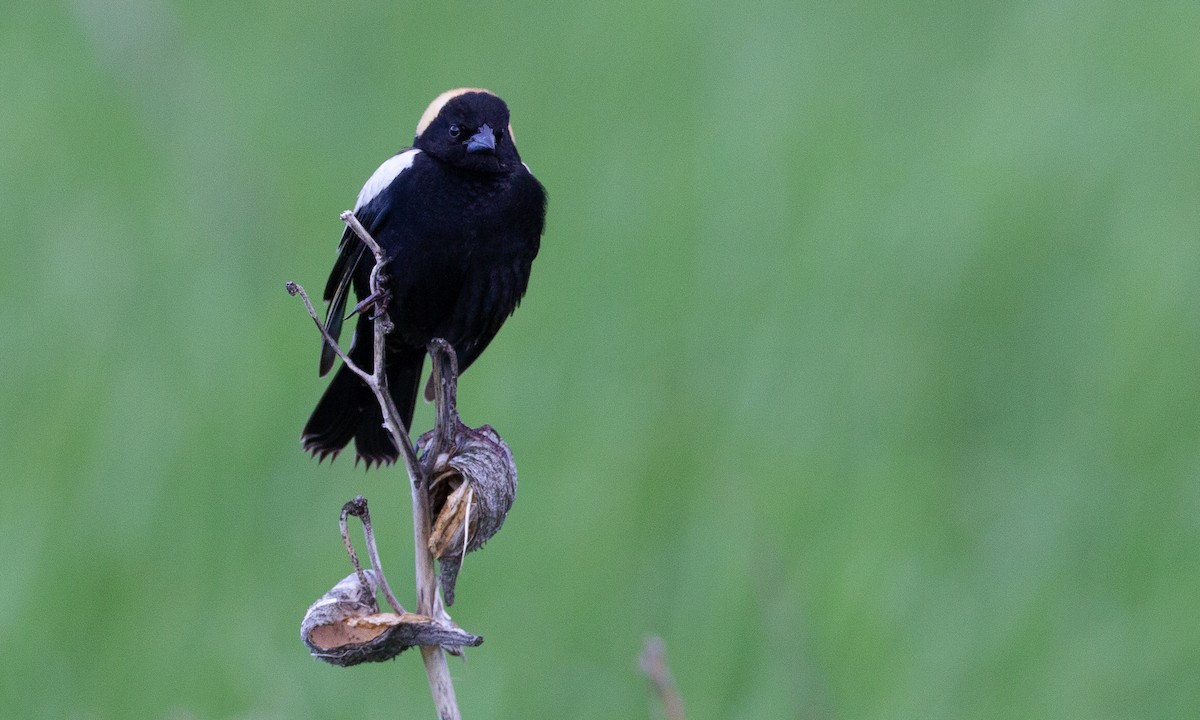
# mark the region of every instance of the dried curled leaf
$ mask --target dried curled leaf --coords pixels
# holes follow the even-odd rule
[[[430,552],[440,561],[439,579],[447,606],[453,603],[457,575],[465,553],[477,550],[500,529],[515,499],[517,484],[516,466],[509,448],[497,432],[488,424],[474,430],[459,422],[456,427],[452,452],[434,460],[429,490],[431,511],[434,518],[429,543]],[[432,433],[421,438],[422,452],[428,452],[432,441]]]
[[[313,656],[326,662],[344,667],[366,662],[382,662],[393,658],[408,648],[421,645],[439,645],[448,647],[479,646],[483,639],[457,627],[443,624],[429,617],[412,613],[379,613],[375,597],[377,581],[373,570],[364,570],[365,586],[356,572],[347,576],[308,609],[301,624],[301,637]]]

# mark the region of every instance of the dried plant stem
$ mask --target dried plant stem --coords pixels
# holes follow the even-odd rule
[[[444,609],[437,600],[437,581],[433,556],[429,549],[431,522],[426,483],[422,474],[421,486],[415,481],[411,483],[414,542],[414,552],[418,613],[441,620],[446,617]],[[459,720],[460,716],[445,653],[440,646],[420,646],[430,688],[435,700],[440,720]]]
[[[434,439],[429,452],[425,459],[425,468],[427,475],[432,475],[433,469],[453,450],[454,438],[461,423],[457,411],[457,387],[458,369],[456,355],[449,343],[441,339],[436,339],[429,345],[429,354],[432,360],[435,396],[434,401],[437,414],[434,432]]]
[[[347,532],[346,521],[347,515],[353,515],[359,518],[362,524],[369,559],[374,570],[375,577],[385,598],[396,613],[402,615],[406,612],[393,593],[383,572],[371,523],[369,509],[366,499],[361,495],[343,505],[340,520],[340,524],[343,540],[361,584],[366,585],[360,565]]]
[[[320,330],[325,340],[347,366],[367,384],[379,403],[384,419],[384,423],[403,459],[409,477],[412,503],[417,614],[445,619],[445,612],[438,599],[434,559],[429,549],[431,526],[430,512],[426,490],[427,479],[386,385],[383,360],[385,335],[392,328],[384,305],[377,305],[374,316],[374,364],[372,373],[367,373],[355,365],[329,334],[301,286],[289,281],[287,288],[290,294],[300,294],[310,315]],[[445,654],[441,646],[420,646],[431,692],[440,720],[461,720],[456,697]],[[340,217],[370,249],[375,257],[375,265],[370,276],[370,289],[374,299],[388,296],[380,284],[380,278],[388,258],[351,211],[345,211]]]
[[[655,692],[663,706],[664,714],[667,720],[685,720],[683,701],[665,658],[665,642],[659,637],[649,637],[639,661],[640,668],[648,677]]]
[[[371,586],[368,582],[360,563],[349,535],[348,528],[347,518],[354,503],[358,500],[363,499],[361,495],[353,501],[349,502],[344,505],[341,511],[339,521],[340,532],[343,540],[344,545],[350,558],[361,588],[364,590],[364,594],[368,594]],[[403,610],[397,610],[399,614]]]

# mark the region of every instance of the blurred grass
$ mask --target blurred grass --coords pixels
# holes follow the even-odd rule
[[[403,6],[73,1],[65,5],[0,4],[0,207],[5,224],[0,296],[9,313],[0,347],[0,457],[4,499],[0,516],[0,715],[26,718],[253,718],[429,716],[418,659],[342,672],[310,661],[296,635],[304,607],[347,571],[335,530],[339,504],[361,491],[371,497],[389,569],[402,578],[409,565],[406,492],[395,474],[356,472],[347,459],[319,467],[298,451],[297,432],[318,394],[315,333],[283,281],[319,287],[332,259],[342,210],[380,160],[406,144],[424,104],[446,87],[483,84],[509,100],[524,157],[551,191],[549,227],[526,302],[462,386],[465,418],[504,431],[522,469],[519,501],[504,531],[464,571],[455,618],[488,640],[456,674],[465,717],[652,718],[634,660],[646,633],[662,634],[692,718],[1185,717],[1200,704],[1200,563],[1200,378],[1199,6],[1188,1],[1139,6],[1110,2],[759,4],[734,11],[715,3]]]

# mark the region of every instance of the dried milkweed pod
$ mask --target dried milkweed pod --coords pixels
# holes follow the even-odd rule
[[[344,667],[366,662],[378,662],[391,659],[410,647],[421,645],[440,646],[459,655],[463,646],[479,646],[483,639],[459,629],[443,612],[438,619],[405,611],[392,593],[381,569],[366,499],[359,496],[343,505],[339,521],[341,536],[355,572],[345,578],[309,607],[301,623],[301,638],[315,658]],[[348,535],[347,518],[352,515],[361,520],[368,551],[373,567],[364,571]],[[377,595],[381,590],[394,612],[379,613]]]
[[[460,421],[456,406],[457,361],[452,348],[445,341],[435,340],[428,349],[435,367],[425,394],[436,403],[435,429],[422,436],[417,443],[427,484],[426,491],[431,513],[431,532],[428,544],[430,552],[439,562],[439,580],[446,605],[453,604],[457,576],[466,553],[477,550],[499,530],[515,498],[517,483],[516,467],[510,450],[498,433],[489,425],[471,429]]]
[[[431,468],[429,493],[431,509],[434,517],[428,548],[440,565],[439,579],[447,606],[453,603],[457,575],[465,554],[477,550],[500,529],[506,516],[514,501],[517,485],[516,467],[510,450],[495,430],[487,424],[475,430],[458,422],[451,452],[436,458]],[[423,444],[428,442],[428,437],[422,437]]]
[[[449,647],[478,646],[483,639],[459,628],[446,626],[429,617],[412,613],[379,613],[375,595],[378,585],[373,569],[349,575],[308,608],[301,625],[301,637],[313,656],[323,661],[344,667],[366,662],[382,662],[393,658],[408,648],[423,645],[439,645]]]

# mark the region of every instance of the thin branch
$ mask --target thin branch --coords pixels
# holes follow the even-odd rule
[[[303,287],[297,283],[288,280],[285,286],[289,294],[300,296],[309,314],[326,342],[342,360],[344,364],[348,367],[365,382],[374,389],[375,378],[357,366],[341,348],[336,341],[329,333],[325,325],[320,319]]]
[[[364,595],[373,595],[370,584],[367,580],[349,535],[347,523],[347,518],[354,503],[363,499],[361,495],[353,501],[347,502],[343,507],[340,514],[339,523],[342,538]]]
[[[289,294],[300,295],[308,312],[325,340],[347,366],[367,384],[379,403],[384,420],[384,425],[403,458],[410,481],[412,503],[414,542],[415,580],[418,613],[450,624],[438,594],[434,560],[428,546],[431,524],[427,492],[427,480],[399,413],[387,388],[383,362],[386,335],[393,327],[386,313],[386,291],[381,287],[383,271],[388,259],[382,249],[361,224],[352,211],[345,211],[339,216],[371,250],[375,257],[375,263],[370,275],[370,291],[376,305],[373,321],[374,339],[373,372],[368,373],[354,363],[331,335],[317,314],[304,289],[293,281],[286,284]],[[431,692],[440,720],[461,720],[444,649],[438,645],[420,647]],[[374,567],[379,570],[378,556],[364,515],[364,531],[368,533],[368,547]],[[379,571],[378,576],[389,602],[399,610],[399,605]],[[352,559],[356,559],[347,540]]]
[[[683,701],[665,658],[665,642],[658,636],[647,638],[643,652],[639,659],[639,667],[648,677],[663,706],[666,720],[685,720]]]
[[[385,335],[392,325],[383,307],[377,307],[374,318],[374,371],[368,383],[379,402],[387,428],[403,457],[410,480],[413,519],[415,580],[418,613],[432,617],[446,615],[438,599],[434,559],[428,547],[431,524],[427,492],[427,479],[417,458],[406,428],[399,418],[399,413],[387,389],[383,364]],[[445,654],[441,646],[421,646],[421,652],[439,720],[461,720],[456,697]],[[370,291],[374,297],[385,298],[380,278],[388,259],[382,249],[361,224],[352,211],[346,211],[339,216],[375,254],[375,264],[370,277]],[[345,363],[349,359],[339,352]]]
[[[343,506],[341,518],[343,537],[351,554],[352,560],[362,580],[361,571],[345,531],[345,519],[347,514],[358,516],[363,526],[363,530],[369,558],[377,580],[386,600],[397,614],[402,614],[406,612],[393,593],[383,572],[371,523],[369,509],[365,498],[360,495]]]
[[[457,385],[458,371],[456,354],[448,342],[439,338],[429,344],[428,351],[432,361],[432,372],[435,394],[435,407],[437,414],[434,431],[434,439],[427,454],[425,469],[427,474],[431,474],[453,450],[454,438],[460,423],[457,412]]]
[[[377,261],[386,255],[381,248],[360,222],[352,210],[342,211],[339,218],[352,229],[355,233],[368,247],[376,257]]]

